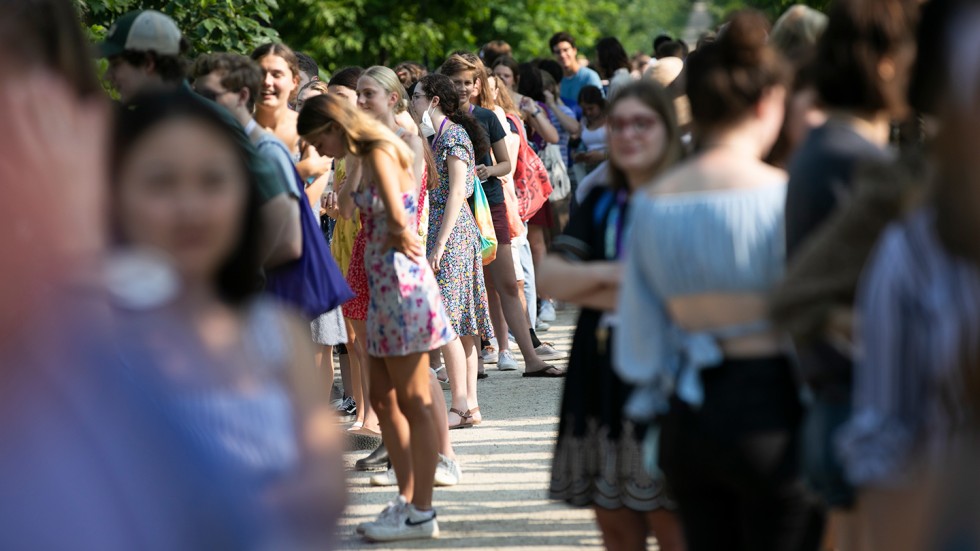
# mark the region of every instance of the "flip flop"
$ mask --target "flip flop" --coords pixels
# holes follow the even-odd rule
[[[450,408],[449,412],[457,414],[460,418],[460,422],[455,425],[449,425],[448,430],[453,430],[467,428],[472,427],[474,423],[466,421],[468,420],[467,413],[454,408]]]
[[[532,372],[524,372],[522,377],[529,378],[561,378],[566,376],[566,371],[552,366],[545,369]]]

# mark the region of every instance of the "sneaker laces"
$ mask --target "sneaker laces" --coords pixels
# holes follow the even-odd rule
[[[388,525],[397,526],[399,517],[401,513],[407,505],[407,503],[400,495],[397,500],[390,502],[386,508],[380,513],[375,523],[377,525]]]

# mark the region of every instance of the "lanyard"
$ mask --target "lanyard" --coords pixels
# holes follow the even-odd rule
[[[444,118],[435,137],[433,141],[433,146],[438,143],[438,142],[441,137],[443,130],[444,127],[449,119],[447,117],[445,118]]]
[[[621,259],[623,255],[625,218],[623,215],[628,198],[628,194],[625,190],[621,190],[617,192],[616,203],[613,207],[606,224],[605,239],[605,251],[611,251],[615,254],[614,259]]]

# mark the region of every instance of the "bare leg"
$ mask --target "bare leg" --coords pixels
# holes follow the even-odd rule
[[[467,365],[464,347],[461,342],[462,338],[457,338],[441,348],[444,362],[449,376],[451,399],[451,408],[465,413],[469,408],[467,401]],[[449,425],[456,425],[462,421],[457,413],[449,412],[448,419]]]
[[[347,349],[357,357],[352,362],[352,373],[358,373],[360,377],[360,385],[362,396],[366,397],[370,396],[370,379],[364,366],[368,365],[370,361],[366,348],[366,325],[365,321],[349,320],[353,337]],[[364,407],[358,401],[359,417],[363,423],[364,429],[369,432],[377,433],[380,427],[377,416],[370,404],[370,400],[364,400]],[[363,409],[363,415],[360,415],[361,409]]]
[[[484,267],[485,278],[489,307],[491,321],[494,332],[497,337],[497,352],[501,353],[509,349],[509,339],[507,338],[508,328],[507,322],[502,309],[499,296],[494,285],[492,276],[488,267]]]
[[[440,453],[451,459],[455,459],[455,454],[451,444],[448,428],[448,417],[447,406],[445,400],[444,393],[435,374],[430,371],[430,393],[432,397],[432,412],[434,417],[438,440]]]
[[[649,533],[656,537],[660,551],[684,551],[686,547],[686,543],[684,538],[682,525],[677,514],[666,510],[660,509],[645,514],[645,523]]]
[[[321,373],[328,378],[328,384],[332,387],[335,375],[335,368],[333,360],[333,347],[329,345],[321,345],[317,348],[316,357],[316,365],[318,365]],[[349,371],[345,374],[344,366],[342,362],[340,368],[344,395],[348,395],[348,391],[351,387],[350,375]]]
[[[409,356],[385,358],[389,377],[396,391],[398,407],[407,420],[409,431],[411,475],[413,484],[411,501],[418,510],[431,510],[435,470],[437,465],[438,431],[432,411],[432,397],[430,393],[430,372],[422,354],[414,354]],[[392,463],[395,468],[396,475],[400,481],[403,473],[407,474],[403,467],[400,473],[392,455]]]
[[[461,410],[465,412],[469,410],[478,408],[477,387],[479,366],[477,349],[480,341],[480,337],[460,337],[466,359],[466,395],[467,409]],[[482,421],[482,417],[478,411],[473,414],[473,420],[477,422]]]
[[[597,507],[593,509],[596,515],[596,521],[602,533],[605,548],[609,551],[641,551],[646,549],[647,533],[647,527],[642,514],[625,508],[610,510]]]
[[[540,371],[552,367],[538,358],[531,340],[526,307],[522,307],[520,297],[523,293],[522,287],[518,287],[515,273],[515,269],[509,244],[498,245],[498,253],[496,258],[488,267],[500,300],[506,322],[511,330],[519,347],[525,362],[525,371],[530,372]],[[498,343],[507,340],[507,334],[498,334]]]
[[[545,232],[544,227],[528,224],[528,239],[531,249],[532,256],[535,269],[537,269],[547,252],[545,240]],[[540,294],[539,294],[539,298],[548,298]]]
[[[409,421],[402,413],[399,406],[394,382],[389,375],[388,367],[382,359],[370,358],[371,391],[370,398],[375,412],[377,412],[382,430],[382,437],[398,481],[399,493],[410,502],[414,496],[414,483],[412,457],[409,451],[410,435]]]

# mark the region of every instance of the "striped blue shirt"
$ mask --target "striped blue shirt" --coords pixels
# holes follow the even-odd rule
[[[854,414],[837,435],[837,447],[850,480],[857,485],[900,483],[908,470],[923,461],[944,457],[965,418],[963,366],[978,366],[977,343],[980,332],[980,273],[972,263],[948,253],[935,233],[933,209],[922,209],[884,233],[865,275],[858,296],[858,352],[855,363]]]

